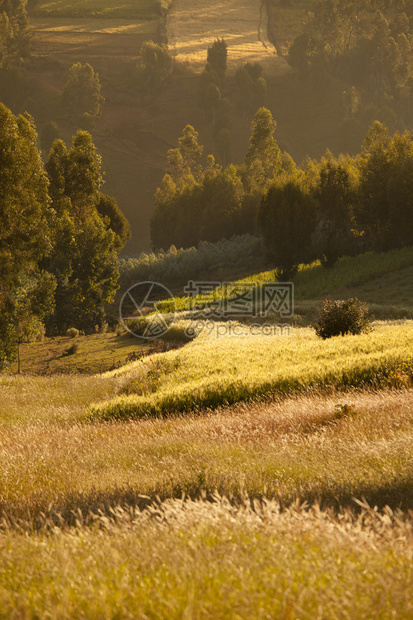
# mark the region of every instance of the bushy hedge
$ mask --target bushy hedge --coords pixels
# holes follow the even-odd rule
[[[248,234],[240,236],[235,236],[228,240],[224,239],[216,243],[201,242],[198,246],[185,249],[177,249],[172,245],[168,251],[142,253],[138,258],[121,259],[119,267],[121,280],[121,284],[130,284],[147,280],[160,282],[169,285],[180,284],[189,280],[199,278],[208,273],[230,268],[249,269],[261,264],[264,259],[263,243],[261,239]]]

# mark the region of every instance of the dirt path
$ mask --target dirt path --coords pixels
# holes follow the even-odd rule
[[[278,57],[275,48],[267,38],[267,13],[263,0],[199,0],[175,0],[167,21],[167,33],[169,46],[178,61],[189,64],[194,71],[202,71],[206,61],[207,49],[217,37],[222,37],[226,40],[228,47],[228,68],[231,73],[244,62],[260,62],[264,67],[266,73],[282,73],[289,69],[285,60]]]

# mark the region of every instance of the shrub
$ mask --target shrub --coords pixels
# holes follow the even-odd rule
[[[317,335],[324,339],[334,336],[349,334],[360,334],[369,330],[368,308],[367,305],[361,302],[356,298],[352,298],[347,300],[334,300],[326,299],[323,301],[316,328]]]
[[[67,329],[66,334],[67,337],[74,338],[78,337],[80,332],[79,331],[79,330],[73,327]]]

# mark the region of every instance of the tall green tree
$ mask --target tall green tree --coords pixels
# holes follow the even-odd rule
[[[54,224],[54,247],[49,270],[56,278],[57,282],[55,311],[48,324],[49,330],[62,332],[72,325],[89,330],[102,323],[105,303],[111,301],[116,290],[118,277],[117,255],[127,235],[127,227],[121,213],[112,199],[101,194],[100,189],[103,182],[100,157],[88,132],[78,131],[73,139],[72,148],[68,150],[60,139],[53,144],[47,165],[52,203],[56,214]]]
[[[258,63],[246,63],[237,69],[235,75],[235,79],[238,90],[238,106],[246,112],[251,113],[266,104],[267,86],[266,80],[264,79],[262,66]]]
[[[207,63],[213,71],[215,71],[221,81],[224,79],[227,67],[227,45],[224,38],[217,38],[212,45],[208,47],[207,56]]]
[[[278,269],[280,278],[286,280],[293,277],[300,263],[308,260],[311,256],[311,237],[314,230],[315,223],[316,203],[300,177],[296,176],[291,178],[281,178],[274,182],[262,199],[258,218],[261,232],[265,242],[268,256]]]
[[[101,94],[101,86],[99,76],[94,70],[90,64],[86,63],[76,62],[69,70],[68,77],[63,90],[63,101],[69,112],[71,119],[81,124],[86,122],[86,127],[88,128],[101,116],[101,109],[104,102],[104,98]]]
[[[99,215],[106,220],[108,227],[116,234],[116,245],[118,250],[122,249],[125,244],[131,237],[131,231],[129,223],[127,219],[119,207],[116,201],[113,197],[104,194],[100,194],[96,208]]]
[[[30,29],[25,0],[3,0],[0,4],[0,69],[9,69],[14,66],[19,64],[22,58],[27,58],[30,54],[30,44],[32,35]]]
[[[33,333],[35,324],[39,327],[51,305],[55,283],[53,278],[44,273],[42,266],[52,251],[51,227],[52,215],[47,189],[47,179],[37,147],[37,136],[33,121],[28,115],[15,117],[4,105],[0,104],[0,367],[2,368],[14,359],[18,352],[19,343]]]
[[[151,41],[146,41],[141,46],[138,66],[143,73],[146,87],[149,91],[159,88],[164,84],[172,72],[173,66],[173,60],[166,44],[158,44]]]
[[[281,172],[281,152],[275,140],[274,135],[276,127],[276,123],[272,116],[271,111],[264,107],[260,107],[256,113],[251,126],[251,134],[248,151],[245,157],[245,162],[247,177],[247,183],[253,193],[260,193],[266,190],[273,181],[277,173]]]
[[[343,160],[339,161],[329,154],[321,161],[318,179],[316,185],[313,189],[313,194],[318,204],[318,220],[316,246],[324,265],[331,266],[342,256],[350,252],[353,239],[352,231],[353,225],[353,210],[356,199],[356,189],[357,181],[354,167],[350,167],[350,162]]]
[[[20,274],[27,272],[36,265],[51,251],[50,230],[50,220],[51,214],[48,195],[48,184],[37,145],[37,136],[33,120],[28,115],[15,117],[4,105],[0,103],[0,282],[9,288],[14,286]]]

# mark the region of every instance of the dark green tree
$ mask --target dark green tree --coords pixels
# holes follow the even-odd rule
[[[275,182],[264,196],[260,207],[258,220],[265,243],[268,256],[278,268],[280,279],[289,279],[294,276],[299,264],[311,259],[311,237],[314,230],[316,207],[315,201],[300,179],[300,177],[281,179]]]
[[[117,255],[127,234],[127,227],[115,202],[99,192],[102,184],[101,160],[89,133],[79,130],[73,141],[73,147],[68,151],[62,141],[56,141],[52,147],[47,165],[53,207],[56,213],[54,224],[54,248],[49,270],[56,278],[57,282],[55,311],[48,323],[49,331],[65,332],[70,325],[89,330],[93,329],[95,325],[100,325],[103,319],[105,303],[111,301],[116,290],[118,276]],[[103,213],[99,213],[99,204]]]
[[[207,63],[213,71],[215,71],[221,81],[224,79],[227,67],[227,45],[224,38],[217,38],[212,45],[208,47],[207,56]]]
[[[101,108],[104,102],[104,99],[101,94],[101,86],[99,76],[88,63],[76,62],[69,70],[68,77],[63,90],[63,100],[66,107],[72,120],[82,124],[86,123],[85,128],[89,129],[92,124],[101,116]]]
[[[281,170],[281,152],[275,140],[274,135],[276,124],[271,113],[267,108],[261,107],[258,110],[252,122],[249,146],[245,159],[245,163],[247,178],[247,184],[253,193],[260,193],[266,190],[273,181],[275,177]]]
[[[53,278],[43,273],[41,266],[48,258],[52,249],[51,228],[52,213],[47,192],[47,178],[43,169],[40,154],[37,148],[37,135],[32,119],[27,116],[15,117],[4,105],[0,104],[0,368],[15,360],[20,342],[34,332],[34,325],[40,327],[46,311],[50,308],[55,283]]]
[[[157,44],[152,41],[147,41],[142,44],[140,51],[140,56],[138,66],[143,73],[144,78],[147,90],[150,91],[161,87],[166,81],[172,72],[173,66],[172,56],[170,54],[168,48],[165,44]]]
[[[267,84],[263,76],[263,71],[262,66],[258,63],[247,63],[238,68],[235,74],[235,80],[238,90],[238,106],[246,112],[251,113],[266,104],[267,88]]]
[[[29,116],[14,116],[4,105],[0,103],[0,282],[9,289],[13,288],[21,274],[29,272],[31,268],[38,264],[51,250],[50,231],[50,219],[51,215],[47,187],[47,180],[37,146],[37,136],[33,121]]]
[[[97,206],[97,211],[102,218],[107,218],[108,227],[116,234],[116,247],[119,251],[122,248],[131,237],[131,232],[129,222],[119,207],[116,201],[113,197],[104,194],[100,194]]]
[[[318,220],[316,244],[318,252],[324,264],[331,267],[339,258],[347,253],[351,253],[353,237],[352,232],[353,227],[352,217],[356,196],[356,182],[352,178],[350,166],[343,161],[338,161],[329,154],[320,165],[319,176],[317,183],[313,190],[313,194],[318,204]]]

